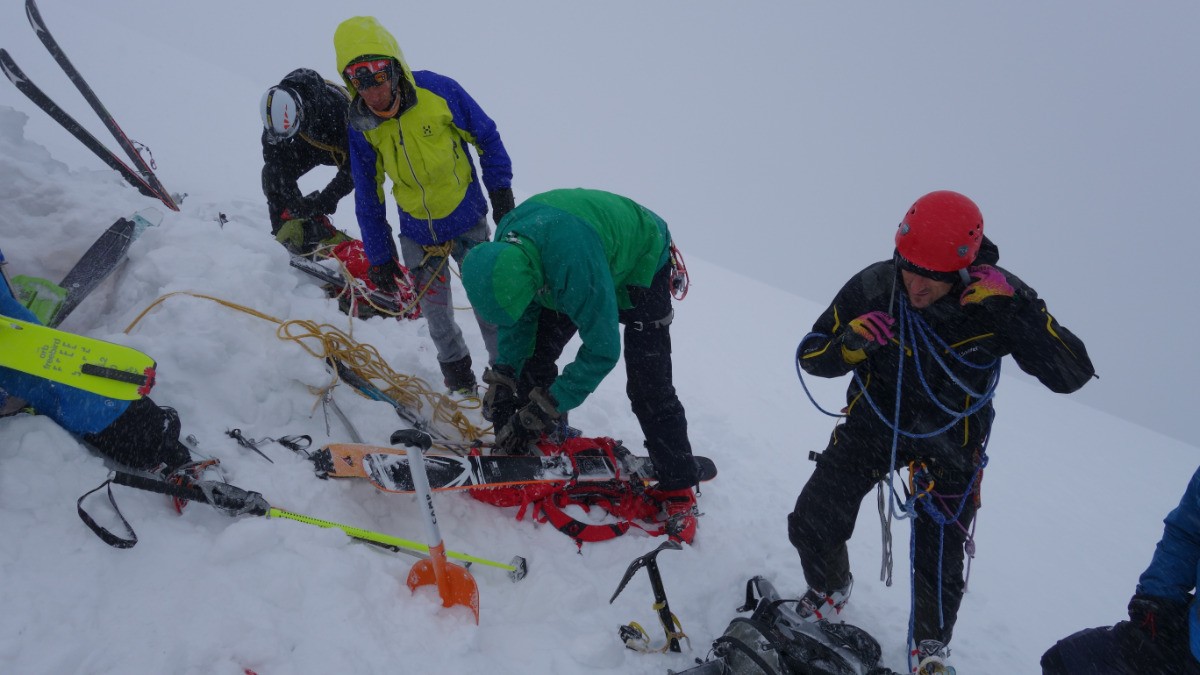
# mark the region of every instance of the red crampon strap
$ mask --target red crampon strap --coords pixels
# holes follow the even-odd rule
[[[376,286],[370,281],[369,274],[370,263],[366,256],[361,241],[352,239],[337,244],[331,252],[331,256],[339,261],[353,277],[363,282],[370,290],[377,290]],[[416,319],[421,317],[420,305],[417,301],[415,279],[406,266],[399,265],[401,276],[396,277],[398,291],[396,295],[396,304],[406,311],[397,318]],[[350,301],[353,305],[358,303],[359,299],[355,293],[350,289]]]
[[[606,483],[595,483],[564,488],[539,501],[538,506],[545,522],[549,522],[557,529],[572,538],[581,549],[582,544],[609,540],[625,534],[630,528],[637,528],[652,536],[666,535],[666,526],[648,527],[641,525],[636,521],[653,519],[660,509],[651,499],[635,492],[631,485],[623,481],[613,481]],[[620,520],[612,523],[590,524],[573,518],[564,511],[565,506],[574,504],[588,511],[593,506],[598,506]]]

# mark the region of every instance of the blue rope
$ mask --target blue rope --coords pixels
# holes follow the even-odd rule
[[[797,347],[795,355],[795,364],[797,375],[803,389],[810,401],[817,410],[828,416],[839,418],[845,418],[845,414],[831,412],[824,409],[816,400],[807,386],[805,381],[803,372],[800,366],[801,354],[804,343],[810,339],[819,338],[830,338],[831,336],[824,334],[814,332],[810,332],[801,339]]]

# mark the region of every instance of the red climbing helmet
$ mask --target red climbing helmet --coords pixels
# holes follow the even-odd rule
[[[953,272],[968,267],[975,259],[983,239],[983,217],[977,205],[967,197],[957,192],[943,190],[929,193],[919,198],[909,209],[899,226],[895,239],[896,248],[904,259],[917,266],[935,272]]]

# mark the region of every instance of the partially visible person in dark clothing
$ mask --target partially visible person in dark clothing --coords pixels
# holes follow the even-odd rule
[[[336,211],[339,201],[353,191],[353,179],[350,172],[347,133],[347,113],[350,97],[343,87],[325,80],[314,70],[303,68],[293,71],[265,92],[260,102],[260,113],[263,122],[262,143],[263,156],[262,187],[267,200],[273,235],[294,254],[307,254],[319,247],[337,244],[348,238],[333,227],[329,217]],[[324,189],[303,196],[298,182],[302,176],[321,165],[337,167],[337,173]]]

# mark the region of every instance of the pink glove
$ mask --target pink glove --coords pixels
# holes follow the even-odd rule
[[[1010,298],[1014,295],[1014,290],[1007,280],[1003,272],[989,265],[980,265],[969,267],[968,272],[973,281],[965,289],[960,298],[960,305],[965,306],[972,304],[979,304],[991,297]]]
[[[855,350],[873,348],[886,344],[893,336],[892,327],[896,320],[887,313],[878,310],[866,313],[850,321],[843,337],[843,343],[848,350]]]

